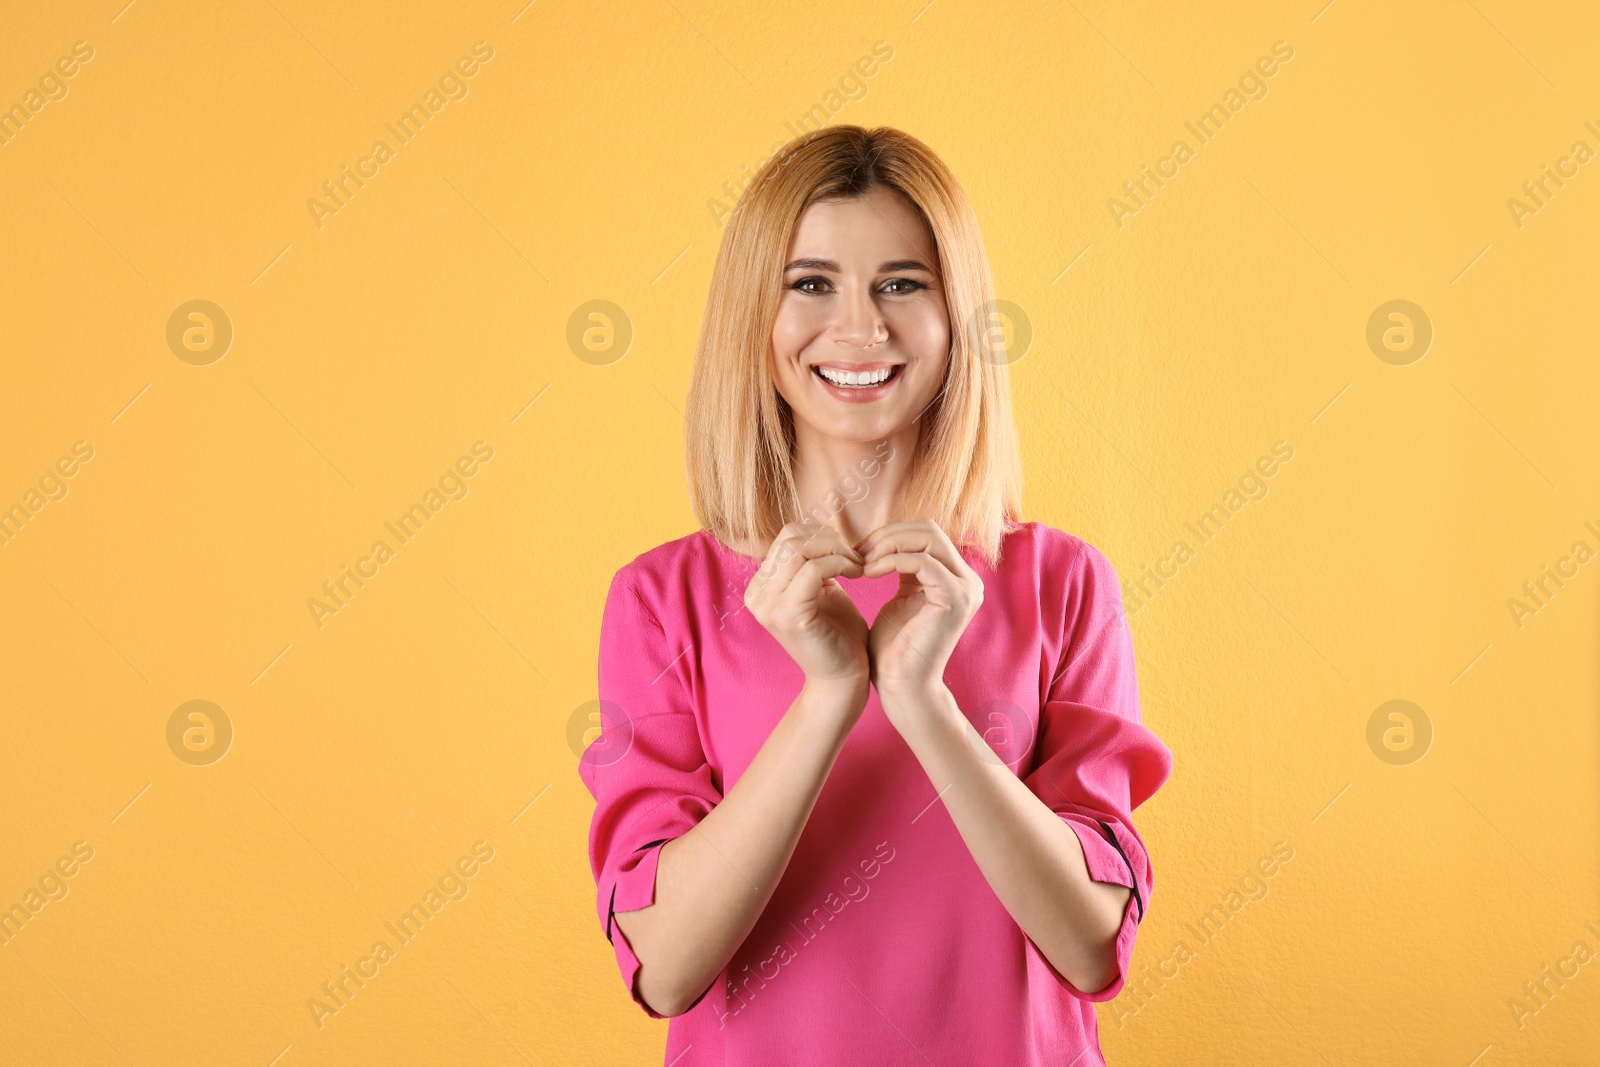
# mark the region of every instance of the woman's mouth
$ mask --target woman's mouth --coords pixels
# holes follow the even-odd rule
[[[880,363],[866,366],[854,366],[846,364],[812,365],[810,373],[826,392],[838,399],[848,402],[869,402],[886,395],[901,376],[905,365]]]

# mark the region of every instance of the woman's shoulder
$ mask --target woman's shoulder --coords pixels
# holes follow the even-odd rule
[[[1114,574],[1114,568],[1106,556],[1093,544],[1081,537],[1036,520],[1014,524],[1003,543],[1002,561],[1019,547],[1039,563],[1042,570],[1060,576],[1081,571],[1088,571]]]
[[[1121,613],[1122,607],[1122,584],[1115,566],[1099,548],[1085,538],[1037,521],[1017,525],[1007,537],[1004,553],[1013,552],[1013,543],[1027,559],[1021,566],[1040,587],[1041,595],[1065,611],[1079,610],[1088,604],[1102,604],[1110,610]],[[1002,555],[1002,568],[1006,567],[1007,555]]]
[[[695,589],[715,579],[721,554],[732,554],[732,550],[722,545],[706,530],[700,529],[641,551],[616,569],[612,579],[613,585],[629,585],[649,604],[656,606],[667,600],[686,597]]]

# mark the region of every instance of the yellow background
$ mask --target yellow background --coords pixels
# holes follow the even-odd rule
[[[894,52],[830,120],[906,128],[946,158],[977,206],[1000,295],[1023,309],[1035,335],[1013,374],[1030,517],[1084,536],[1132,581],[1281,439],[1295,456],[1133,616],[1146,722],[1176,753],[1174,777],[1135,817],[1152,853],[1157,885],[1134,960],[1138,979],[1187,941],[1194,957],[1139,1004],[1128,994],[1097,1009],[1114,1064],[1576,1064],[1600,1041],[1600,961],[1591,961],[1520,1026],[1507,1002],[1583,943],[1597,951],[1597,563],[1518,624],[1506,602],[1600,525],[1594,243],[1600,218],[1600,161],[1590,162],[1520,228],[1506,202],[1600,125],[1599,20],[1586,5],[1354,1],[1209,5],[902,3],[377,4],[108,2],[13,7],[0,38],[0,104],[16,103],[81,39],[95,54],[0,152],[5,330],[0,384],[0,506],[11,508],[80,440],[94,455],[1,551],[0,906],[20,901],[79,840],[95,853],[0,951],[0,1062],[98,1064],[659,1063],[666,1029],[629,1003],[596,917],[570,718],[594,697],[598,623],[609,576],[638,552],[694,530],[683,487],[680,411],[720,226],[710,203],[743,180],[880,40]],[[1117,225],[1107,204],[1279,40],[1294,56],[1146,205]],[[307,605],[481,439],[494,456],[338,613],[317,623]],[[320,1029],[307,1005],[480,840],[495,856]],[[307,205],[481,39],[494,58],[320,228]],[[1420,361],[1391,366],[1365,340],[1373,309],[1399,298],[1424,308],[1435,336]],[[223,359],[197,367],[167,346],[168,318],[195,298],[221,306],[235,334]],[[188,700],[214,701],[235,731],[222,760],[195,767],[168,746],[168,720]],[[567,346],[568,317],[596,298],[620,305],[634,333],[622,359],[595,366]],[[1394,766],[1367,744],[1368,719],[1389,699],[1414,701],[1434,731],[1422,760]],[[1190,930],[1282,840],[1295,854],[1208,944]]]

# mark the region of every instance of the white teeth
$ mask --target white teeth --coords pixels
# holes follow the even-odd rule
[[[836,371],[829,368],[817,367],[818,372],[830,383],[843,386],[868,387],[881,383],[889,377],[893,368],[882,369],[874,372]]]

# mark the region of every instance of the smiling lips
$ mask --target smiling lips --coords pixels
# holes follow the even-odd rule
[[[817,379],[823,389],[838,399],[850,402],[866,402],[880,398],[887,393],[892,385],[899,380],[904,363],[881,360],[862,363],[831,361],[814,364],[810,369],[812,376]]]

